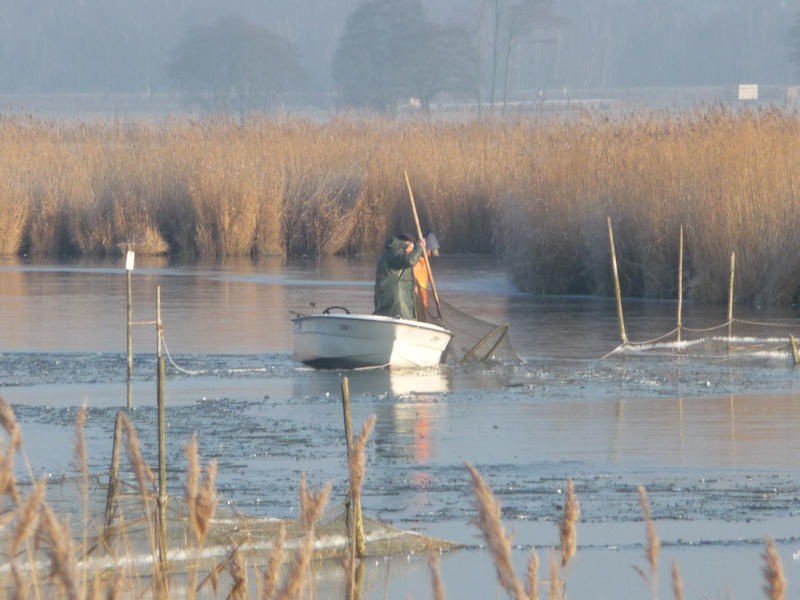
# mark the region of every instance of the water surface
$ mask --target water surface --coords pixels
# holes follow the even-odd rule
[[[630,565],[644,566],[645,532],[635,487],[645,485],[662,542],[661,596],[668,597],[670,559],[679,561],[688,597],[759,597],[763,535],[776,537],[790,587],[800,574],[793,554],[800,549],[800,385],[786,342],[798,315],[792,310],[753,311],[735,307],[736,317],[758,324],[735,323],[733,351],[718,339],[679,346],[670,339],[614,352],[621,339],[613,300],[594,298],[539,298],[517,292],[499,261],[476,257],[441,257],[433,263],[440,295],[458,308],[493,323],[510,323],[513,346],[526,362],[515,366],[470,365],[419,370],[313,371],[291,360],[291,313],[317,312],[334,303],[362,313],[371,310],[374,259],[267,260],[177,265],[162,259],[138,259],[133,276],[134,321],[155,319],[156,287],[160,285],[166,347],[169,487],[180,495],[184,470],[183,444],[196,431],[203,461],[216,457],[221,465],[218,481],[224,501],[241,512],[279,517],[295,516],[300,473],[316,486],[334,480],[334,503],[343,498],[346,481],[340,395],[341,378],[349,377],[355,426],[377,414],[365,481],[364,510],[395,525],[464,543],[467,549],[443,557],[442,566],[448,597],[496,597],[494,569],[472,520],[475,510],[464,462],[474,463],[500,498],[507,528],[513,533],[516,563],[521,574],[532,546],[545,562],[550,546],[556,545],[566,479],[573,478],[583,512],[578,528],[579,551],[568,581],[571,598],[649,597],[649,589]],[[1,259],[0,264],[0,393],[14,408],[23,425],[24,444],[35,473],[71,474],[74,419],[78,406],[88,403],[87,442],[92,473],[104,473],[109,466],[114,416],[125,403],[125,326],[126,278],[121,261],[50,264]],[[137,325],[134,334],[134,420],[146,458],[155,464],[155,334],[153,325]],[[377,559],[367,572],[368,597],[382,598],[388,569],[390,598],[431,597],[426,562],[416,555]],[[676,303],[625,300],[625,324],[631,340],[654,338],[675,328]],[[726,307],[684,306],[684,323],[698,329],[726,321]],[[335,569],[321,578],[337,586]],[[727,335],[725,327],[706,335]],[[786,323],[787,329],[760,324]]]

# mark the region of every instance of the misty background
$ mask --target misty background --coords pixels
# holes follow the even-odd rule
[[[760,100],[785,103],[787,88],[798,81],[797,25],[800,6],[784,0],[413,0],[81,0],[3,0],[0,45],[0,109],[42,111],[57,105],[68,111],[71,103],[117,103],[129,109],[138,103],[148,110],[236,111],[281,109],[289,111],[357,107],[393,112],[409,103],[422,109],[449,102],[503,105],[517,102],[598,97],[628,97],[644,103],[734,100],[739,83],[759,83]]]

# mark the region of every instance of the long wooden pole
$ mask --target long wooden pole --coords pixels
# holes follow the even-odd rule
[[[440,303],[434,279],[427,254],[427,251],[423,251],[424,262],[431,282],[432,289],[437,311],[438,318],[441,319],[442,315],[441,314]],[[405,180],[407,185],[410,201],[415,222],[419,239],[423,237],[419,219],[410,182],[407,171],[404,171]]]
[[[731,252],[730,269],[729,299],[728,306],[728,335],[729,345],[732,335],[732,325],[733,303],[734,276],[735,270],[735,253]]]
[[[624,322],[621,298],[621,292],[619,280],[617,263],[611,223],[610,217],[607,218],[608,229],[614,279],[618,317],[621,339],[623,344],[628,344],[628,340],[625,329]]]
[[[682,316],[682,306],[683,288],[682,284],[683,278],[683,228],[681,225],[680,230],[679,253],[678,286],[678,295],[677,318],[677,342],[681,342]]]
[[[133,370],[132,347],[132,271],[128,269],[127,271],[127,408],[132,409],[132,380]]]
[[[160,286],[157,286],[157,317],[156,321],[157,337],[157,396],[158,430],[159,483],[159,495],[158,499],[159,515],[159,525],[158,529],[160,557],[162,568],[162,577],[166,570],[167,546],[167,537],[166,533],[167,525],[166,517],[167,513],[166,464],[165,407],[164,399],[165,377],[165,360],[162,353],[163,333],[163,328],[161,316],[161,293]]]
[[[114,514],[114,506],[116,499],[118,487],[119,467],[119,458],[122,433],[122,413],[117,413],[115,420],[114,436],[112,446],[112,456],[109,474],[108,490],[107,494],[104,525],[106,530],[112,525]]]
[[[364,536],[362,514],[360,502],[353,502],[352,489],[347,503],[352,503],[352,509],[346,512],[352,515],[352,526],[353,538],[351,542],[357,558],[364,558],[366,551]],[[345,433],[348,462],[352,459],[352,432],[350,403],[349,382],[348,377],[343,377],[341,386],[343,409]]]

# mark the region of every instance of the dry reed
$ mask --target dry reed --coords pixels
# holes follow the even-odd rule
[[[650,567],[650,575],[649,579],[651,587],[653,599],[657,600],[658,596],[658,559],[660,547],[660,543],[652,517],[647,498],[647,494],[644,486],[639,485],[638,490],[640,505],[642,509],[646,526],[646,558]]]
[[[77,600],[80,596],[79,579],[77,573],[77,563],[75,559],[75,552],[73,539],[68,525],[61,524],[50,506],[45,504],[43,512],[43,529],[49,539],[48,552],[50,559],[53,573],[58,577],[66,592],[66,597],[70,600]]]
[[[511,559],[511,536],[506,533],[501,520],[501,509],[491,490],[475,467],[467,462],[466,467],[470,474],[472,481],[473,492],[477,501],[478,515],[476,523],[483,535],[494,563],[499,584],[516,600],[523,600],[527,597],[520,581],[515,574]]]
[[[786,581],[783,572],[782,565],[773,540],[770,536],[765,536],[765,549],[762,556],[765,562],[763,572],[766,583],[764,590],[769,600],[785,600]]]
[[[434,549],[429,549],[429,563],[431,575],[431,583],[434,600],[445,600],[446,597],[444,589],[444,585],[441,574],[440,562],[438,553]]]
[[[17,509],[16,527],[10,539],[9,550],[9,556],[14,557],[17,553],[20,547],[33,533],[38,525],[40,508],[44,500],[47,476],[43,476],[36,484],[33,490],[28,496],[22,506]]]
[[[283,548],[285,541],[286,532],[283,524],[281,524],[278,536],[273,545],[266,568],[263,573],[263,597],[268,599],[273,597],[275,591],[278,585],[278,579],[284,555]]]
[[[567,488],[563,515],[560,526],[561,554],[561,566],[564,570],[576,551],[577,545],[576,523],[580,515],[580,508],[579,503],[575,494],[573,481],[570,479],[567,484]]]
[[[203,481],[199,483],[200,470],[196,433],[191,436],[189,443],[183,448],[187,459],[187,474],[184,489],[184,496],[190,529],[194,533],[197,543],[195,564],[191,574],[188,592],[188,598],[194,598],[201,553],[210,522],[216,510],[218,499],[214,480],[216,475],[217,464],[215,459],[211,460],[207,466]]]
[[[563,600],[562,591],[562,587],[559,578],[559,571],[557,554],[555,548],[551,548],[549,564],[549,585],[548,600]]]
[[[679,569],[677,561],[673,559],[672,566],[672,584],[674,595],[675,600],[684,600],[683,589],[683,583],[681,578]]]
[[[320,124],[300,119],[254,116],[238,120],[219,116],[195,120],[170,119],[161,123],[71,122],[9,116],[0,123],[0,142],[7,151],[0,172],[5,189],[0,198],[0,253],[59,256],[120,253],[127,241],[139,252],[205,256],[378,252],[385,236],[412,224],[403,187],[403,170],[412,177],[424,228],[435,229],[446,252],[498,252],[505,255],[520,287],[542,293],[610,293],[607,248],[603,241],[605,217],[614,223],[624,295],[675,297],[678,229],[685,226],[687,292],[698,300],[725,301],[727,260],[733,250],[737,255],[738,302],[791,303],[800,274],[800,213],[795,201],[800,184],[800,113],[768,109],[735,112],[716,105],[687,112],[634,112],[612,119],[601,113],[569,118],[400,123],[383,119],[336,119]]]
[[[532,548],[527,567],[527,581],[526,590],[529,600],[538,600],[539,597],[538,592],[538,577],[539,559],[537,554],[535,548]]]
[[[317,492],[306,490],[305,477],[303,473],[300,489],[301,521],[304,525],[305,535],[300,545],[295,553],[295,557],[287,575],[283,587],[275,596],[277,600],[301,600],[307,576],[308,567],[312,555],[314,539],[314,527],[326,504],[332,487],[330,482]]]
[[[231,588],[225,600],[245,600],[248,598],[247,575],[247,569],[241,554],[238,549],[234,549],[229,565],[229,571],[231,579]]]

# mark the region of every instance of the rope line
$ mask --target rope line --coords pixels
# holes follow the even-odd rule
[[[798,327],[797,323],[792,324],[788,323],[771,323],[765,322],[751,321],[739,319],[734,319],[734,321],[740,323],[750,325],[769,327],[773,327],[794,328]]]
[[[600,360],[604,360],[605,359],[619,350],[625,346],[625,344],[621,344],[600,358]]]
[[[692,328],[681,326],[681,329],[685,331],[696,333],[706,332],[711,331],[725,327],[729,325],[728,321],[724,322],[724,323],[717,325],[705,328]]]
[[[208,371],[196,371],[185,369],[177,365],[173,359],[170,353],[162,330],[162,340],[166,354],[170,361],[173,367],[179,371],[191,375],[195,375],[202,374]]]
[[[629,342],[629,345],[647,345],[661,340],[673,334],[677,333],[678,329],[677,327],[662,335],[657,337],[650,340],[631,342]]]

